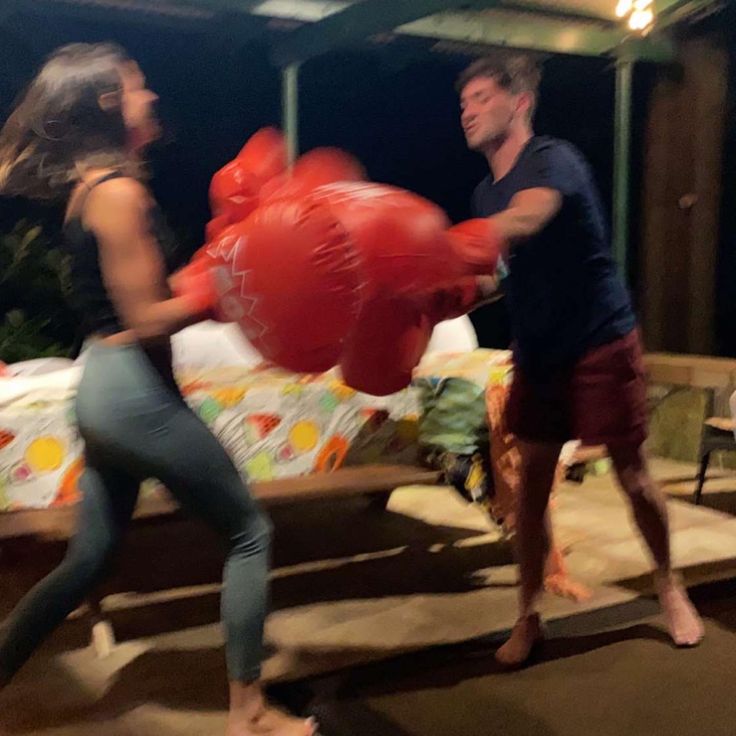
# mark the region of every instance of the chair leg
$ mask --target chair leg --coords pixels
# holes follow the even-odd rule
[[[706,452],[701,458],[697,481],[697,484],[694,497],[695,504],[700,505],[702,498],[702,494],[710,459],[710,452]]]

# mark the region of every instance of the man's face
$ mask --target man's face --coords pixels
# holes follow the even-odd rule
[[[504,138],[508,135],[513,121],[520,109],[520,95],[515,95],[497,84],[495,80],[489,77],[476,77],[465,86],[461,93],[460,100],[462,113],[461,121],[467,144],[471,150],[483,151],[496,141]]]

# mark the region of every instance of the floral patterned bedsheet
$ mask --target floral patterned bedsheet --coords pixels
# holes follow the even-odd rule
[[[218,436],[241,472],[252,480],[262,481],[328,471],[350,464],[418,462],[417,427],[419,404],[413,388],[382,398],[360,394],[342,384],[336,371],[314,376],[299,376],[271,367],[230,367],[205,370],[180,370],[178,380],[186,400]],[[73,385],[62,390],[37,388],[0,403],[0,511],[46,508],[74,503],[79,499],[78,483],[83,467],[83,444],[75,427]]]
[[[177,378],[186,400],[216,434],[243,475],[256,482],[334,470],[342,466],[375,463],[417,464],[420,456],[418,424],[422,409],[419,392],[414,386],[387,397],[376,397],[356,392],[343,384],[337,371],[316,375],[296,375],[271,366],[237,366],[206,369],[180,369]],[[73,409],[77,373],[68,378],[36,382],[33,389],[0,392],[0,511],[47,508],[75,503],[79,497],[78,482],[83,469],[83,444],[77,432]],[[460,376],[481,386],[506,387],[510,374],[510,355],[505,351],[479,349],[469,353],[427,355],[417,370],[417,378]]]

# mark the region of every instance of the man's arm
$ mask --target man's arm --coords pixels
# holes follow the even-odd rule
[[[562,207],[563,199],[559,191],[549,188],[543,188],[539,187],[518,192],[512,199],[507,209],[489,218],[504,246],[502,255],[506,255],[513,246],[535,235],[545,228],[557,215]]]
[[[507,209],[491,217],[482,217],[469,220],[452,227],[448,232],[453,249],[458,256],[473,273],[489,275],[495,273],[500,258],[506,258],[511,248],[538,233],[559,214],[563,201],[562,195],[558,190],[545,187],[537,187],[521,191],[513,197]]]

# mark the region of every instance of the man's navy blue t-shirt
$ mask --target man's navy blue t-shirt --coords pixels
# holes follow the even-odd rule
[[[508,274],[505,283],[515,347],[515,358],[526,374],[545,374],[552,370],[569,367],[591,348],[609,343],[629,333],[637,325],[628,293],[618,274],[611,252],[604,213],[591,172],[581,153],[569,143],[546,137],[534,137],[526,146],[512,170],[497,183],[488,177],[479,184],[474,193],[472,203],[474,217],[488,217],[505,210],[518,192],[533,188],[552,188],[562,195],[563,202],[560,212],[540,233],[512,248],[507,262]]]

